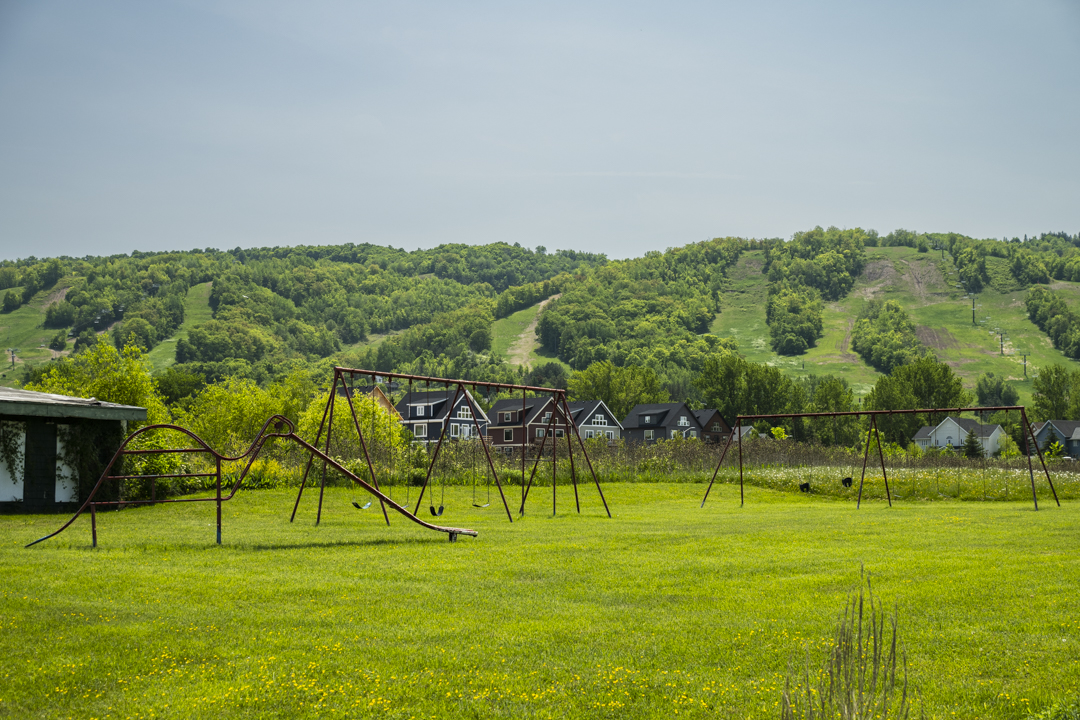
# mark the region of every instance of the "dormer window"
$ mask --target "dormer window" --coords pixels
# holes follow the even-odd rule
[[[679,426],[684,427],[689,426],[689,422],[687,416],[683,415],[685,416],[680,416],[678,423]]]
[[[651,422],[651,416],[647,415],[644,415],[642,419],[643,424],[650,424]]]
[[[503,415],[503,422],[512,422],[513,420],[513,413],[511,412],[504,412]]]
[[[425,417],[425,406],[421,405],[413,405],[412,408],[414,417]]]
[[[473,417],[470,406],[464,405],[459,408],[457,415],[458,419],[471,419]]]

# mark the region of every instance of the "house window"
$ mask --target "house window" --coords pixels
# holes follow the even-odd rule
[[[713,432],[722,432],[722,428],[721,424],[717,422],[718,423],[713,423],[712,427],[711,428]]]
[[[655,439],[655,430],[649,429],[644,431],[644,440],[651,440]]]
[[[607,439],[612,440],[614,440],[614,431],[607,431],[605,432]]]
[[[680,416],[678,423],[679,426],[684,427],[689,426],[689,422],[687,416]]]
[[[513,434],[514,434],[512,429],[504,429],[504,442],[508,442],[508,443],[513,441]]]
[[[692,438],[696,438],[697,434],[696,430],[690,430],[689,433],[689,437]]]
[[[464,405],[459,407],[457,415],[458,419],[472,419],[473,415],[472,414],[471,409],[468,405]]]
[[[651,420],[651,416],[647,415],[645,415],[644,417],[643,415],[642,423],[645,424],[650,424]]]
[[[459,437],[461,426],[455,423],[450,425],[450,433],[451,437]]]
[[[513,420],[513,413],[511,412],[507,412],[503,413],[503,421],[506,422],[512,422]]]
[[[421,405],[413,406],[412,407],[414,417],[424,417],[425,413],[425,406]]]
[[[537,428],[536,431],[536,437],[539,438],[543,438],[545,435],[545,429],[543,428]]]
[[[586,430],[585,438],[588,439],[592,439],[594,436],[594,431],[592,430]]]
[[[949,435],[946,439],[946,445],[952,446],[952,437],[950,436]]]
[[[681,436],[680,431],[673,429],[672,431],[671,429],[670,437],[673,439],[677,438]]]
[[[602,414],[598,414],[594,416],[592,424],[596,426],[607,426],[608,424],[607,417]]]
[[[549,423],[551,419],[552,413],[548,412],[544,414],[543,418],[543,422],[545,423]]]
[[[414,436],[418,438],[422,438],[427,436],[427,424],[415,424],[413,430]]]
[[[563,429],[558,428],[554,430],[554,434],[556,438],[560,438],[564,437],[564,433]]]

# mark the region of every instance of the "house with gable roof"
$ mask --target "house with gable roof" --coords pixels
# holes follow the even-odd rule
[[[705,442],[712,443],[717,443],[726,442],[732,431],[730,426],[715,409],[702,409],[693,411],[702,429],[702,438]]]
[[[959,449],[964,443],[969,433],[974,433],[981,445],[985,456],[990,457],[999,451],[1003,431],[1000,425],[983,425],[976,420],[949,416],[936,426],[924,426],[911,438],[922,450],[946,448]]]
[[[1076,458],[1080,452],[1080,422],[1064,420],[1051,420],[1032,424],[1032,430],[1040,450],[1045,452],[1053,442],[1059,442],[1065,449],[1065,455]]]
[[[438,442],[441,434],[448,431],[448,439],[465,439],[487,435],[490,422],[488,417],[466,388],[459,395],[454,387],[443,390],[406,392],[395,406],[404,424],[413,434],[416,441],[426,443]],[[473,406],[479,414],[474,417]]]
[[[622,422],[624,438],[631,442],[653,443],[660,439],[691,438],[697,439],[701,437],[702,428],[694,412],[684,403],[663,403],[636,405]]]

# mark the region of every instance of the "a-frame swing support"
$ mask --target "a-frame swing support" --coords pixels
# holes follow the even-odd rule
[[[740,507],[745,505],[744,470],[741,427],[745,421],[793,419],[800,418],[870,417],[870,425],[864,450],[864,456],[856,509],[861,507],[862,492],[865,480],[871,441],[876,442],[879,460],[889,506],[893,506],[877,423],[878,415],[924,414],[960,414],[964,412],[978,412],[1019,411],[1024,430],[1025,452],[1028,463],[1034,509],[1038,510],[1038,504],[1031,447],[1039,459],[1045,478],[1057,505],[1061,504],[1042,453],[1026,415],[1025,406],[993,406],[989,407],[968,407],[892,410],[869,410],[834,412],[777,414],[759,415],[738,415],[734,424],[732,433],[722,451],[700,507],[704,506],[721,467],[733,442],[738,445],[740,497]]]
[[[519,513],[524,514],[524,506],[548,436],[552,437],[553,444],[552,509],[555,514],[555,439],[553,433],[556,417],[561,417],[560,427],[566,436],[577,510],[580,514],[580,506],[571,434],[577,441],[608,517],[611,513],[585,446],[567,403],[564,391],[556,388],[443,378],[351,368],[335,367],[332,386],[314,444],[324,446],[323,457],[330,456],[333,416],[339,384],[343,392],[373,488],[379,489],[376,469],[372,461],[353,400],[353,380],[358,377],[368,379],[374,396],[374,389],[382,381],[404,380],[445,387],[448,403],[443,418],[424,418],[428,423],[439,425],[439,436],[427,467],[425,478],[414,507],[411,511],[382,495],[378,495],[385,519],[389,525],[386,503],[390,502],[399,511],[404,510],[414,517],[418,516],[425,494],[428,490],[443,443],[448,437],[452,410],[463,396],[468,405],[476,437],[480,443],[509,521],[513,523],[513,517],[486,438],[480,423],[482,413],[467,388],[483,388],[489,392],[504,390],[522,393],[522,416],[525,409],[525,392],[541,396],[550,395],[553,411],[527,487],[524,481],[527,425],[522,420],[522,495]],[[290,521],[294,519],[314,461],[314,456],[308,460]],[[316,525],[321,518],[322,504],[328,463],[324,460],[316,519]],[[449,387],[455,388],[451,401]]]

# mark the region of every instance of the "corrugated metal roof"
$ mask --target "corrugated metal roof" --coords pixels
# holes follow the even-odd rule
[[[146,421],[148,411],[143,407],[123,405],[101,401],[94,398],[83,398],[11,388],[0,387],[0,415],[60,418],[81,418],[101,420],[117,420]]]

